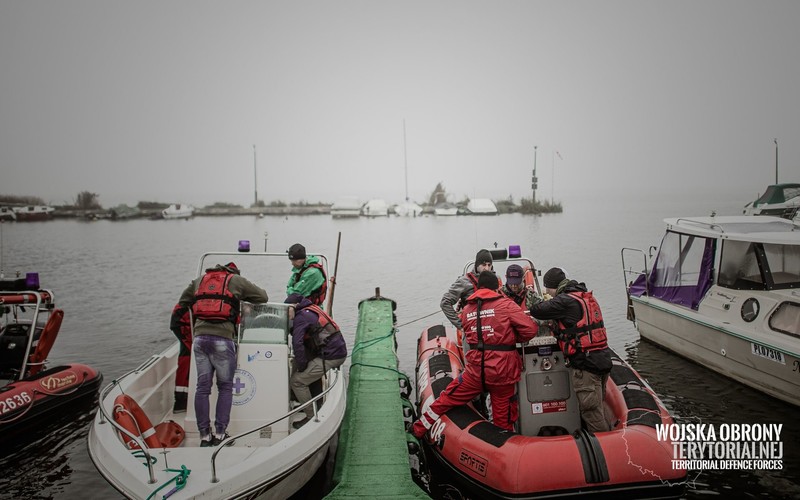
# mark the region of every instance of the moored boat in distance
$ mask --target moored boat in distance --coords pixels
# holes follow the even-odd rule
[[[16,221],[17,219],[16,213],[13,208],[9,207],[0,207],[0,221]]]
[[[335,444],[346,407],[345,376],[337,369],[328,371],[311,402],[298,406],[292,404],[290,382],[293,367],[290,337],[289,304],[269,302],[265,304],[241,303],[241,319],[237,328],[237,367],[234,379],[233,404],[227,432],[231,435],[214,446],[202,447],[193,402],[196,390],[195,360],[191,360],[187,411],[175,413],[173,405],[179,342],[145,360],[141,365],[120,377],[101,391],[99,411],[90,427],[88,441],[89,455],[100,474],[125,497],[142,499],[165,495],[173,499],[200,498],[287,498],[297,492],[318,470]],[[234,260],[244,276],[258,284],[272,282],[269,269],[285,266],[286,253],[217,253],[203,254],[198,267],[198,277],[208,268]],[[297,429],[291,424],[305,417],[303,410],[310,405],[314,407],[314,416]],[[209,403],[213,422],[217,393],[213,389]],[[137,424],[125,426],[124,420],[129,411]],[[316,253],[326,267],[328,259]]]
[[[417,217],[422,215],[423,210],[421,206],[414,202],[406,201],[399,204],[394,207],[394,212],[397,216],[406,217]]]
[[[74,417],[74,410],[79,405],[84,406],[92,403],[102,380],[102,375],[91,367],[76,363],[47,367],[47,357],[57,338],[65,311],[56,307],[53,291],[40,288],[38,274],[29,272],[25,278],[0,279],[0,340],[0,442],[3,452],[28,442],[51,424],[66,423],[64,416]]]
[[[742,212],[746,215],[771,215],[791,219],[797,216],[800,208],[800,183],[781,183],[768,186],[764,194],[754,201],[747,204]]]
[[[370,199],[361,209],[361,215],[368,217],[384,217],[388,216],[388,206],[384,199]]]
[[[454,216],[458,214],[458,207],[455,205],[447,202],[438,204],[434,208],[434,214],[437,216]]]
[[[475,198],[477,199],[472,199],[468,202],[467,209],[471,214],[476,215],[497,215],[498,211],[497,207],[491,199],[481,198]]]
[[[16,215],[17,222],[36,221],[40,221],[49,220],[53,218],[54,207],[39,205],[28,205],[30,206],[16,207],[13,209]]]
[[[800,224],[782,218],[767,216],[702,217],[665,219],[666,231],[656,256],[649,256],[639,249],[622,248],[622,264],[629,300],[628,316],[635,324],[642,338],[728,377],[791,404],[800,405],[800,380],[797,376],[800,360]]]
[[[361,212],[361,204],[357,197],[351,196],[340,197],[331,207],[330,212],[332,218],[356,218],[360,216]]]
[[[172,204],[167,208],[162,210],[161,214],[163,219],[187,219],[193,217],[194,213],[194,208],[192,205],[180,204]]]

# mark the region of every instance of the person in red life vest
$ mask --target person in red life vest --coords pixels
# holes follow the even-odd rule
[[[478,276],[484,271],[492,271],[493,260],[491,252],[485,249],[480,249],[476,255],[473,270],[460,277],[454,282],[443,296],[440,302],[440,307],[446,317],[457,329],[462,330],[462,324],[458,312],[465,306],[468,297],[472,295],[477,289]]]
[[[192,342],[189,308],[176,303],[170,319],[170,329],[180,342],[178,358],[178,367],[176,372],[173,413],[178,413],[186,411],[187,405]]]
[[[178,302],[181,307],[190,307],[195,323],[193,345],[197,374],[197,384],[194,405],[201,442],[200,447],[217,446],[227,435],[226,430],[229,423],[232,403],[232,386],[237,363],[236,348],[233,337],[239,319],[240,301],[265,304],[268,300],[267,292],[241,276],[234,262],[207,269],[204,275],[191,282],[183,292]],[[209,397],[215,373],[218,394],[213,435],[209,415]]]
[[[463,372],[446,387],[439,396],[412,425],[412,433],[418,438],[422,437],[439,417],[453,407],[466,404],[483,392],[490,393],[492,404],[492,418],[494,425],[511,432],[518,415],[518,403],[515,397],[516,384],[519,380],[523,366],[521,357],[516,348],[516,344],[526,342],[538,334],[538,326],[518,305],[498,292],[498,279],[492,271],[484,271],[479,274],[478,290],[469,297],[461,315],[465,336],[470,348],[466,355],[468,361]]]
[[[339,327],[326,312],[299,293],[293,293],[286,298],[285,303],[294,305],[294,317],[292,329],[292,346],[294,357],[294,370],[289,382],[295,397],[301,405],[312,399],[310,385],[323,377],[328,370],[337,368],[343,364],[347,356],[347,347]],[[302,427],[315,413],[310,404],[305,410],[305,418],[292,424],[295,429]]]
[[[611,352],[608,346],[606,333],[600,308],[592,293],[588,291],[585,284],[569,279],[563,269],[555,267],[547,271],[543,279],[545,291],[554,298],[533,305],[529,313],[538,320],[553,320],[555,335],[570,367],[572,385],[578,399],[581,416],[589,432],[601,432],[609,430],[609,425],[604,413],[605,385],[612,367]]]
[[[292,273],[287,284],[286,293],[287,297],[294,293],[298,293],[306,297],[314,304],[324,309],[324,302],[327,292],[327,278],[319,258],[315,256],[307,256],[305,247],[297,242],[288,249],[288,256],[293,266]]]
[[[516,264],[512,264],[507,268],[505,276],[506,278],[505,283],[501,289],[501,293],[513,301],[526,311],[534,304],[542,300],[531,286],[530,287],[523,285],[524,272],[523,268]]]

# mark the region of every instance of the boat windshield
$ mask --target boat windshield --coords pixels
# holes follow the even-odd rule
[[[720,261],[720,270],[718,280],[718,285],[734,289],[761,290],[795,288],[800,288],[800,245],[765,244],[754,242],[728,240],[724,241]]]

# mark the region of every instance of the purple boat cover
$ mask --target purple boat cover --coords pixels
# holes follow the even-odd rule
[[[692,236],[681,235],[687,242],[682,253],[690,250],[694,240],[705,240],[702,257],[699,263],[699,267],[696,271],[697,279],[695,283],[689,284],[675,283],[674,276],[669,276],[661,269],[673,269],[677,266],[672,262],[664,262],[664,259],[674,260],[674,256],[660,250],[645,283],[645,275],[640,275],[631,285],[629,289],[631,295],[638,296],[646,295],[696,310],[700,302],[712,284],[712,274],[715,251],[715,239],[711,238],[706,239]],[[670,234],[676,234],[668,232],[662,241],[662,249]]]

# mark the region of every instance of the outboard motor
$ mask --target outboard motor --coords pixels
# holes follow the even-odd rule
[[[521,378],[518,383],[519,411],[518,430],[520,434],[528,436],[544,436],[572,434],[582,428],[577,398],[571,385],[569,369],[565,363],[565,358],[557,343],[557,338],[550,336],[536,336],[523,347],[523,370]]]

